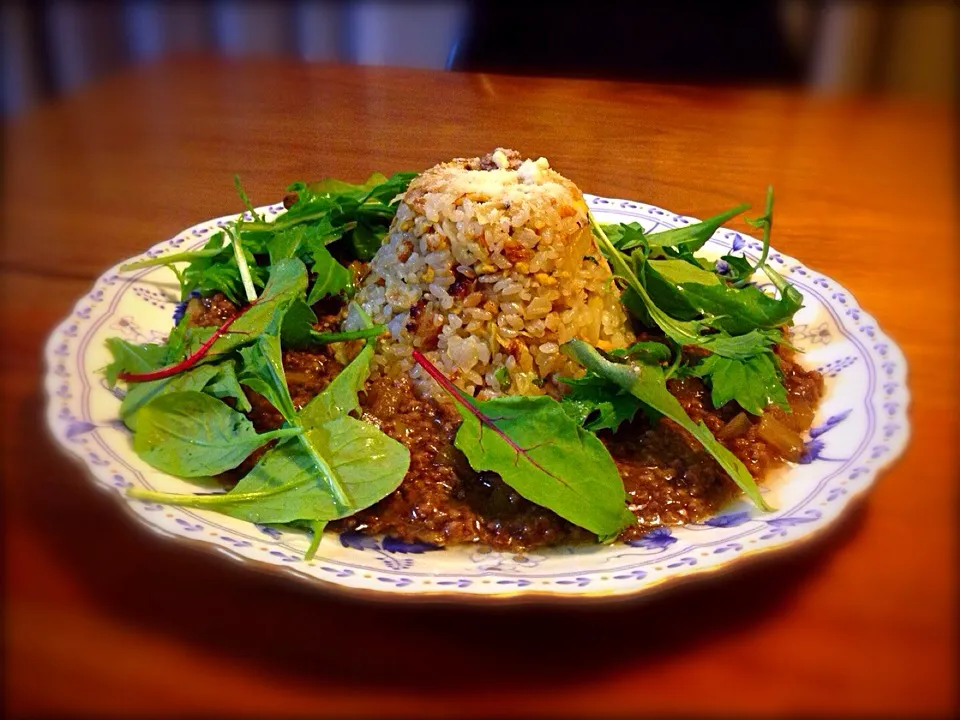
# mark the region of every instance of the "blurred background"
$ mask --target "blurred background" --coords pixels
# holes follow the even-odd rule
[[[63,95],[134,64],[149,62],[173,53],[202,52],[233,56],[276,55],[314,61],[580,77],[600,77],[669,82],[797,85],[825,92],[864,93],[952,101],[955,97],[958,8],[955,3],[924,0],[732,0],[728,2],[579,2],[468,2],[464,0],[140,0],[6,0],[2,4],[2,96],[4,116],[16,115],[48,98]]]

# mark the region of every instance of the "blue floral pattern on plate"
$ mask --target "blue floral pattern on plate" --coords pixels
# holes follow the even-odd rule
[[[122,275],[116,266],[104,274],[51,335],[46,346],[47,422],[62,446],[84,462],[97,485],[114,494],[130,512],[155,531],[218,549],[236,558],[266,564],[291,577],[357,591],[457,597],[509,598],[527,595],[573,598],[635,594],[677,579],[726,568],[738,559],[789,545],[835,521],[853,498],[871,487],[879,472],[902,452],[908,438],[906,366],[902,353],[844,287],[775,250],[770,259],[804,294],[805,306],[798,315],[792,342],[805,352],[805,364],[824,373],[827,391],[801,461],[771,483],[767,497],[777,509],[765,514],[740,503],[701,523],[680,527],[655,529],[629,543],[548,549],[530,553],[505,553],[475,546],[438,550],[430,545],[345,533],[326,533],[313,560],[302,559],[310,537],[306,533],[245,523],[215,513],[130,500],[123,494],[131,485],[189,492],[195,487],[145,466],[130,450],[129,435],[116,415],[123,392],[108,388],[98,372],[106,363],[105,338],[118,335],[135,342],[162,341],[172,328],[172,315],[183,312],[175,297],[176,280],[167,268],[151,268]],[[641,203],[586,195],[589,205],[602,221],[638,221],[647,231],[673,228],[696,220]],[[233,218],[225,217],[201,223],[150,249],[143,257],[200,247],[210,234]],[[761,246],[755,238],[721,228],[703,249],[716,261],[722,254],[741,253],[755,260]],[[282,204],[258,209],[270,219],[282,212]]]

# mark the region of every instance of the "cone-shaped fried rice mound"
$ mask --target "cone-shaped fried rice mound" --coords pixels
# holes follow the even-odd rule
[[[523,160],[517,151],[500,148],[481,158],[457,159],[432,167],[413,180],[401,200],[387,239],[374,258],[357,299],[376,322],[388,325],[390,332],[379,343],[375,371],[390,376],[409,371],[422,393],[440,393],[439,389],[412,359],[411,350],[416,347],[461,388],[481,399],[501,394],[556,393],[558,376],[577,376],[581,369],[558,351],[561,344],[576,337],[606,349],[626,346],[633,339],[608,265],[593,243],[582,192],[570,181],[551,169],[546,159]]]

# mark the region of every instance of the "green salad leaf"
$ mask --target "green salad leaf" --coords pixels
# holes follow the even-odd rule
[[[278,523],[302,519],[328,521],[351,515],[377,502],[398,487],[409,467],[409,453],[403,445],[382,433],[375,425],[347,416],[338,416],[318,426],[310,426],[301,437],[289,440],[268,451],[252,470],[216,505],[216,509],[232,516],[253,522]],[[319,476],[316,461],[317,454],[324,458],[329,472],[345,490],[346,502],[340,505]]]
[[[631,251],[637,248],[649,249],[645,233],[640,223],[635,221],[628,223],[621,223],[601,224],[602,230],[610,240],[614,247],[623,252]]]
[[[593,433],[583,429],[554,398],[547,396],[504,396],[479,402],[465,396],[420,353],[415,351],[414,358],[455,401],[463,421],[455,436],[455,446],[463,452],[474,470],[495,472],[523,497],[598,535],[603,540],[611,540],[637,519],[626,506],[626,493],[615,463],[604,445]]]
[[[186,478],[208,477],[236,468],[258,450],[268,446],[231,491],[218,494],[174,494],[132,489],[133,497],[210,509],[250,521],[295,527],[313,533],[307,556],[315,554],[326,523],[351,515],[381,500],[400,485],[410,466],[409,450],[360,417],[359,395],[370,373],[376,338],[386,332],[353,303],[341,329],[318,331],[314,304],[330,295],[348,299],[354,294],[352,260],[370,260],[385,240],[400,197],[416,174],[398,173],[389,177],[375,173],[359,185],[334,179],[289,185],[288,210],[269,222],[258,214],[236,177],[237,194],[247,212],[215,234],[201,248],[131,263],[125,270],[166,264],[178,275],[182,296],[221,292],[240,308],[218,328],[194,327],[183,317],[164,344],[134,344],[115,338],[107,342],[114,359],[103,371],[111,388],[121,377],[128,385],[119,413],[133,433],[134,452],[155,468]],[[763,231],[762,253],[756,263],[732,253],[715,263],[695,255],[719,228],[748,207],[744,204],[702,221],[660,232],[645,232],[639,223],[601,224],[588,215],[599,250],[611,265],[625,307],[641,324],[664,334],[606,354],[577,339],[564,344],[562,351],[586,369],[582,378],[559,378],[568,388],[561,401],[549,396],[505,396],[479,401],[462,393],[416,350],[413,356],[454,400],[462,419],[454,442],[475,470],[498,473],[518,494],[608,541],[636,522],[615,463],[596,432],[617,433],[641,410],[652,419],[666,418],[698,441],[756,505],[769,510],[747,468],[700,423],[694,422],[666,386],[669,377],[702,377],[716,408],[733,401],[754,415],[773,404],[790,410],[775,350],[803,300],[802,295],[767,263],[774,200],[769,190],[765,215],[748,221]],[[284,350],[360,339],[367,341],[350,363],[299,412],[292,401],[283,366]],[[257,393],[281,412],[283,427],[260,434],[242,413],[252,409],[246,394]],[[499,367],[494,374],[503,389],[510,387],[510,371]],[[769,294],[753,281],[762,272],[777,293]]]
[[[242,370],[239,376],[239,381],[267,399],[281,414],[286,420],[292,422],[296,414],[286,381],[282,360],[282,355],[279,334],[263,334],[252,344],[238,349],[243,360]]]
[[[244,412],[249,411],[251,407],[237,379],[234,360],[228,359],[218,363],[198,366],[168,378],[145,382],[131,384],[121,403],[119,414],[121,418],[131,430],[135,430],[139,410],[156,398],[164,394],[190,391],[203,392],[218,399],[232,398],[235,402],[235,408]]]
[[[802,305],[802,298],[789,293],[778,299],[772,298],[753,285],[740,288],[735,288],[719,282],[709,285],[701,283],[685,282],[676,286],[678,292],[692,309],[702,315],[715,317],[714,326],[733,335],[743,334],[759,328],[774,328],[787,324]]]
[[[181,295],[184,300],[194,291],[204,296],[220,291],[232,302],[239,303],[245,299],[246,293],[234,246],[227,234],[222,231],[214,234],[204,247],[204,251],[217,251],[212,254],[206,254],[192,259],[181,275]],[[255,287],[263,288],[267,278],[267,268],[258,265],[251,249],[244,244],[245,236],[241,233],[240,244],[243,255],[250,270]],[[169,265],[187,258],[172,255],[157,257],[155,264]]]
[[[670,247],[691,252],[699,250],[722,225],[750,208],[748,204],[741,204],[734,208],[698,222],[680,226],[680,227],[646,235],[647,242],[651,248],[659,248]]]
[[[416,173],[395,173],[389,178],[379,174],[372,175],[365,183],[357,185],[334,179],[309,184],[301,182],[291,184],[286,190],[296,196],[295,202],[273,222],[247,222],[242,226],[249,231],[255,230],[279,233],[303,224],[316,226],[325,244],[337,243],[343,247],[349,257],[368,261],[380,246],[396,210],[394,199],[403,192]]]
[[[580,340],[572,340],[561,347],[562,351],[597,376],[632,394],[645,405],[673,421],[693,436],[730,476],[749,498],[759,507],[765,510],[771,509],[764,500],[755,481],[741,461],[715,438],[705,424],[695,422],[688,416],[679,402],[668,390],[663,372],[659,365],[615,363],[603,357],[595,348]]]
[[[238,217],[236,221],[211,237],[202,249],[169,254],[121,266],[123,271],[163,265],[171,267],[180,279],[182,300],[195,291],[205,296],[219,291],[234,303],[252,299],[254,291],[265,286],[270,268],[285,259],[300,259],[317,279],[307,300],[310,305],[326,295],[352,292],[352,274],[342,263],[354,259],[369,260],[381,245],[396,211],[395,197],[403,193],[415,173],[398,173],[388,178],[376,173],[363,184],[353,184],[334,179],[308,184],[300,182],[289,185],[288,191],[295,194],[296,200],[286,211],[270,222],[257,215],[236,178],[238,194],[253,219]],[[176,263],[189,263],[181,272]],[[336,246],[336,254],[327,249],[327,245]],[[257,258],[268,259],[268,264],[259,263]]]
[[[762,353],[738,360],[715,355],[706,356],[690,369],[690,375],[707,379],[711,390],[711,401],[718,409],[731,400],[737,402],[744,410],[759,416],[768,405],[775,404],[788,411],[790,406],[772,353]]]
[[[561,406],[579,425],[592,432],[596,432],[607,429],[616,432],[624,421],[632,420],[641,404],[639,400],[630,393],[617,389],[612,393],[609,381],[595,376],[589,376],[581,378],[560,378],[571,388],[561,401]]]
[[[115,387],[117,380],[117,374],[125,371],[140,373],[150,371],[163,366],[166,362],[168,351],[166,345],[151,343],[134,344],[120,338],[113,337],[106,340],[107,349],[111,352],[113,359],[103,370],[104,375],[109,387]]]
[[[133,441],[133,448],[137,455],[159,470],[183,477],[203,477],[217,474],[235,468],[255,450],[271,440],[289,437],[301,433],[300,428],[287,428],[259,434],[248,419],[219,400],[200,391],[170,392],[155,398],[139,410]]]
[[[324,522],[353,514],[383,498],[399,486],[409,467],[409,450],[371,424],[345,414],[359,408],[357,393],[366,377],[373,349],[368,347],[301,411],[291,434],[302,433],[271,448],[229,493],[214,495],[187,495],[132,491],[135,497],[176,504],[209,508],[253,522],[282,523],[298,520]]]
[[[313,326],[317,321],[317,316],[304,299],[298,298],[291,303],[285,313],[281,327],[281,337],[282,345],[286,348],[302,348],[314,344],[313,336],[316,332]]]
[[[778,329],[756,330],[756,329],[742,335],[731,336],[725,333],[718,333],[702,337],[698,345],[714,354],[733,359],[745,359],[755,355],[770,352],[771,346],[780,342],[783,338],[782,332]]]
[[[301,421],[310,426],[316,426],[338,416],[353,413],[360,409],[358,395],[368,377],[374,350],[372,343],[368,342],[351,362],[333,379],[325,389],[311,400],[300,412]]]
[[[269,400],[287,420],[288,428],[258,435],[238,420],[224,403],[218,413],[235,424],[224,430],[213,424],[218,436],[235,433],[235,449],[229,460],[244,459],[256,448],[255,438],[287,437],[266,452],[229,493],[189,495],[132,490],[132,496],[161,502],[213,509],[235,517],[262,523],[305,523],[316,532],[328,521],[351,515],[385,497],[399,486],[409,467],[409,451],[374,425],[348,415],[359,409],[358,393],[368,375],[373,349],[370,341],[341,373],[298,413],[293,406],[283,371],[279,332],[283,322],[273,321],[264,324],[275,332],[260,334],[255,342],[238,348],[243,362],[238,380]],[[180,445],[170,444],[170,453],[181,452],[199,443],[210,444],[200,427],[181,427]],[[357,309],[363,325],[373,327],[367,316]],[[155,401],[140,411],[140,423]],[[192,456],[189,468],[202,467]],[[205,460],[211,465],[210,451],[206,451]],[[276,304],[274,312],[282,312],[282,306]],[[153,465],[156,457],[144,456]]]
[[[210,361],[220,354],[229,352],[243,345],[256,342],[259,336],[265,334],[280,334],[286,313],[296,301],[302,300],[306,290],[307,280],[306,268],[300,260],[289,258],[281,260],[270,268],[269,280],[258,300],[241,316],[232,324],[229,332],[216,340],[211,348],[206,360]]]
[[[505,482],[528,500],[552,510],[562,517],[606,539],[614,537],[637,520],[626,506],[626,494],[616,466],[602,442],[592,433],[578,426],[555,399],[545,396],[521,396],[513,395],[475,403],[478,414],[458,404],[463,422],[455,437],[455,446],[463,452],[474,469],[497,472]]]
[[[319,246],[312,250],[313,261],[312,271],[317,275],[306,302],[310,306],[328,295],[335,295],[352,289],[352,275],[350,271],[335,260],[325,246]]]

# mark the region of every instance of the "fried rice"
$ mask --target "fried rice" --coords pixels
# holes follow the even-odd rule
[[[483,399],[503,394],[559,394],[558,377],[580,375],[582,370],[558,350],[563,343],[577,337],[603,349],[625,347],[633,338],[609,267],[593,243],[583,196],[575,184],[552,169],[545,158],[523,160],[517,151],[499,148],[485,156],[440,163],[415,178],[401,198],[387,238],[373,259],[356,299],[375,321],[389,327],[389,334],[379,342],[373,372],[394,377],[408,372],[422,394],[439,396],[441,391],[410,355],[415,347],[466,392]]]

